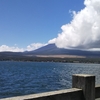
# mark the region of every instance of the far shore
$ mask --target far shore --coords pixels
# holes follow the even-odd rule
[[[34,55],[29,55],[27,56],[6,56],[0,57],[0,61],[21,61],[28,62],[26,61],[35,62],[56,62],[71,63],[95,63],[100,64],[100,57],[87,57],[83,56],[69,55],[38,55],[32,56]]]

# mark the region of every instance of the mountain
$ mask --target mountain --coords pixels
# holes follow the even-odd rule
[[[80,56],[93,57],[100,57],[100,51],[85,51],[81,50],[67,49],[61,48],[57,48],[55,44],[49,44],[33,51],[24,52],[25,55],[73,55]]]
[[[44,46],[40,48],[33,51],[26,52],[28,53],[26,54],[31,54],[34,55],[32,54],[37,55],[51,55],[64,54],[66,53],[66,49],[57,48],[55,45],[56,44],[51,44]]]
[[[32,51],[18,52],[0,52],[0,59],[18,59],[20,58],[24,59],[22,58],[35,57],[63,57],[61,56],[66,57],[64,56],[68,57],[67,56],[71,57],[69,56],[74,57],[80,56],[85,57],[100,57],[100,51],[87,51],[77,50],[71,49],[57,48],[55,44],[49,44],[47,45],[42,47],[38,49]]]

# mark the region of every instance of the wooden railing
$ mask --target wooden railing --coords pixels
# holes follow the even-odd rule
[[[70,89],[61,90],[57,91],[48,92],[36,94],[27,95],[23,96],[12,97],[10,98],[0,99],[1,100],[95,100],[96,98],[100,98],[100,86],[96,86],[95,88],[95,76],[91,75],[81,74],[76,74],[72,76],[72,88]]]

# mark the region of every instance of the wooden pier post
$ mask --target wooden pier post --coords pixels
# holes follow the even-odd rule
[[[81,74],[75,74],[74,76],[73,74],[72,81],[72,87],[74,88],[78,88],[83,90],[84,100],[95,100],[95,76],[91,75]]]

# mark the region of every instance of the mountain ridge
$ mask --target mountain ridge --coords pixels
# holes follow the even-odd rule
[[[100,51],[87,51],[79,50],[69,49],[59,48],[54,44],[49,44],[47,45],[42,47],[35,50],[22,52],[0,52],[0,57],[5,57],[3,56],[8,57],[9,56],[10,57],[17,56],[15,57],[21,56],[25,57],[28,56],[32,56],[36,57],[38,55],[49,55],[47,56],[52,55],[67,55],[71,56],[71,55],[75,56],[79,56],[92,57],[100,57]]]
[[[61,48],[57,48],[55,44],[49,44],[47,45],[42,47],[38,49],[31,51],[29,51],[25,54],[30,55],[73,55],[80,56],[93,57],[91,56],[95,57],[93,56],[100,57],[100,51],[85,51],[81,50],[67,49]]]

